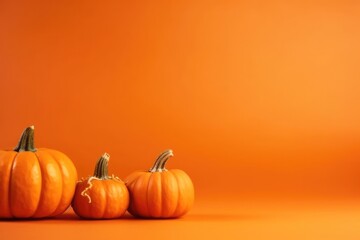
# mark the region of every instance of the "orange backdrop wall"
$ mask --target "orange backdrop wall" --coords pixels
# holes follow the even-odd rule
[[[214,196],[263,197],[320,198],[358,197],[360,192],[360,4],[355,1],[298,1],[266,3],[247,1],[0,1],[0,147],[6,149],[15,146],[22,130],[29,125],[36,125],[36,146],[58,149],[64,152],[74,161],[80,176],[92,174],[94,162],[105,150],[111,154],[110,171],[123,178],[133,170],[149,168],[157,155],[164,149],[172,148],[176,156],[168,162],[168,168],[180,168],[188,172],[194,182],[199,199]]]

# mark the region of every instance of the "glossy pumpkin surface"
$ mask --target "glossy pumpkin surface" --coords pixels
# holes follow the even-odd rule
[[[164,167],[166,162],[173,154],[172,150],[167,150],[160,155],[155,162],[154,166],[148,171],[137,171],[128,176],[125,180],[127,186],[130,193],[131,202],[128,211],[135,216],[147,218],[177,218],[187,213],[192,207],[194,200],[194,189],[193,184],[189,176],[183,170],[175,169],[168,170]]]
[[[17,147],[12,151],[0,150],[0,218],[39,218],[55,216],[64,212],[71,203],[74,192],[77,179],[77,173],[74,165],[70,159],[64,154],[55,150],[43,148],[36,149],[34,146],[34,127],[30,126],[24,131]]]
[[[85,179],[83,179],[77,183],[76,190],[72,204],[73,209],[77,215],[83,218],[94,219],[108,219],[121,217],[126,211],[129,205],[129,194],[124,182],[117,177],[108,175],[108,167],[109,155],[105,153],[98,161],[95,168],[94,175]]]

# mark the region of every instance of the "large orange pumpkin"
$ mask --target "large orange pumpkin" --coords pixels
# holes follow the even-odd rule
[[[106,152],[98,161],[95,168],[94,175],[85,179],[83,179],[77,183],[76,190],[72,204],[73,209],[77,215],[84,218],[97,219],[108,219],[121,217],[127,210],[129,203],[129,194],[124,182],[117,177],[108,175],[108,166],[109,156]]]
[[[34,127],[32,126],[25,129],[17,146],[13,151],[6,151],[0,150],[0,218],[39,218],[55,216],[64,212],[70,204],[73,196],[77,179],[77,173],[74,165],[70,159],[64,154],[58,151],[44,148],[35,149],[34,144]]]
[[[194,188],[191,179],[184,171],[177,169],[166,170],[165,165],[167,161],[173,154],[172,150],[165,150],[157,159],[153,167],[148,171],[138,171],[133,173],[124,180],[129,190],[131,202],[128,211],[135,216],[149,218],[174,218],[182,216],[189,211],[193,204],[194,200]]]

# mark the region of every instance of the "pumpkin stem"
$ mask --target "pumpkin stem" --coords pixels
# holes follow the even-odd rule
[[[162,153],[159,156],[156,160],[152,168],[150,168],[149,172],[158,172],[167,171],[167,168],[166,170],[165,165],[168,159],[173,156],[173,151],[169,149],[170,150],[166,150]]]
[[[108,163],[110,156],[108,153],[104,153],[97,162],[95,168],[94,173],[94,177],[101,179],[107,179],[109,178],[108,173]]]
[[[34,127],[33,125],[31,126],[26,128],[23,132],[17,146],[14,149],[14,151],[20,152],[27,151],[36,152],[37,150],[34,145]]]

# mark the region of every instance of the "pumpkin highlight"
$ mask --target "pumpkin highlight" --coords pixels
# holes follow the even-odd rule
[[[82,218],[93,219],[108,219],[121,217],[127,210],[129,203],[129,194],[124,182],[117,177],[108,175],[108,163],[110,156],[106,153],[100,157],[100,158],[96,164],[93,176],[83,179],[77,183],[74,198],[72,202],[72,206],[76,214]]]
[[[44,148],[36,149],[34,145],[34,126],[29,126],[24,131],[16,148],[12,151],[8,151],[0,150],[0,218],[40,218],[56,216],[64,212],[70,206],[74,192],[77,179],[77,172],[75,167],[71,160],[64,154],[58,151]]]
[[[134,216],[148,218],[177,218],[187,213],[192,207],[194,200],[194,189],[193,184],[189,176],[184,171],[177,169],[166,170],[165,165],[168,159],[173,156],[172,150],[166,150],[157,158],[152,168],[148,171],[138,171],[133,173],[126,178],[125,182],[129,190],[131,201],[128,211]]]

